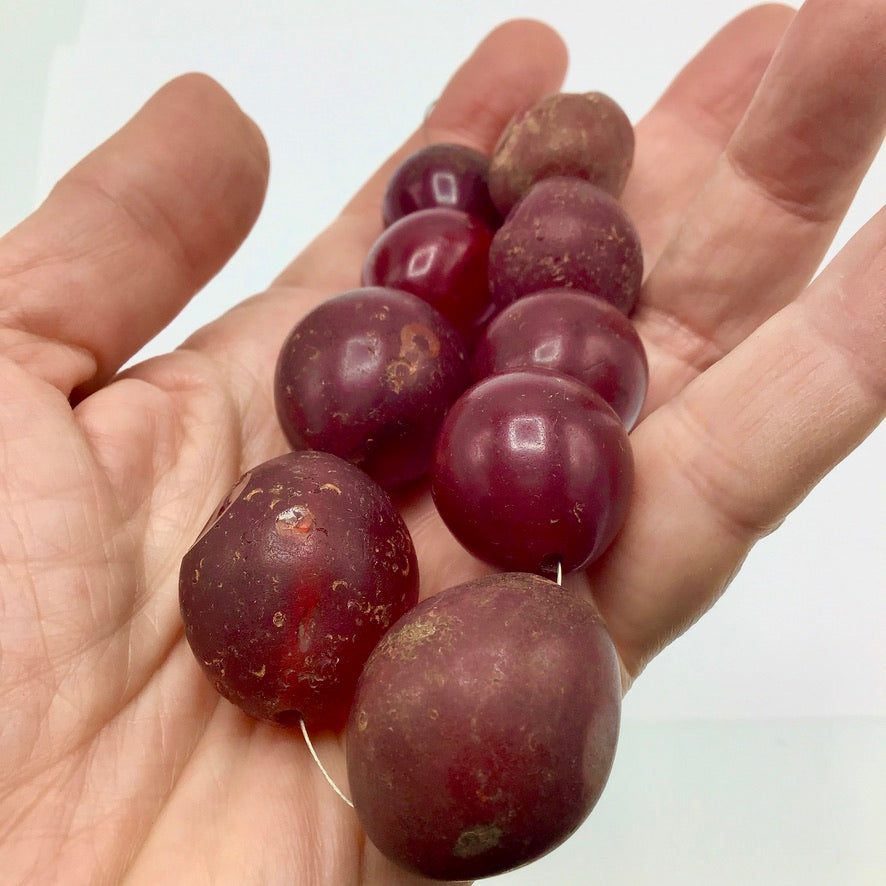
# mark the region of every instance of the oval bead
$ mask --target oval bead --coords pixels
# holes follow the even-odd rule
[[[478,380],[494,373],[531,366],[536,366],[574,377],[598,393],[619,415],[628,430],[632,428],[642,408],[648,385],[648,361],[641,341],[631,321],[609,302],[579,290],[552,289],[523,297],[506,308],[489,323],[477,343],[474,355],[475,376]]]
[[[436,433],[447,411],[471,382],[471,368],[460,336],[438,311],[416,296],[394,289],[370,287],[346,292],[319,305],[294,327],[280,351],[275,375],[275,401],[280,424],[294,450],[307,448],[331,452],[361,468],[386,489],[393,489],[416,479],[427,472]]]
[[[448,319],[468,343],[476,339],[482,321],[488,314],[490,302],[487,278],[487,262],[492,233],[485,224],[467,213],[453,209],[438,208],[417,211],[398,220],[384,231],[371,247],[363,266],[362,279],[363,286],[386,286],[410,292],[432,305]]]
[[[455,403],[441,426],[431,466],[432,496],[442,519],[462,544],[476,556],[501,569],[552,574],[559,562],[566,573],[587,566],[611,543],[625,519],[633,482],[633,460],[627,433],[616,413],[595,393],[576,380],[543,369],[526,369],[492,376],[474,385]]]
[[[395,171],[389,181],[382,200],[382,217],[386,226],[412,212],[434,207],[443,207],[465,211],[481,220],[494,230],[501,224],[501,217],[490,197],[487,180],[490,159],[482,153],[463,145],[448,143],[434,143],[418,150],[405,159]]]

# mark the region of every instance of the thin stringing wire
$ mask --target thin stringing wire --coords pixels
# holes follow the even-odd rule
[[[353,803],[340,789],[329,774],[318,757],[308,733],[304,720],[300,716],[299,721],[302,734],[309,750],[316,764],[329,784],[338,795],[349,807],[354,808]]]

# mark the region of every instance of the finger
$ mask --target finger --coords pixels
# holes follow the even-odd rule
[[[650,351],[650,383],[647,412],[664,402],[692,378],[725,354],[758,325],[801,291],[817,268],[883,138],[886,127],[886,55],[881,47],[886,28],[886,6],[879,0],[811,0],[798,12],[748,111],[703,190],[688,209],[678,231],[648,278],[635,319]]]
[[[393,171],[410,154],[427,144],[442,142],[460,143],[489,154],[510,117],[561,86],[567,65],[566,49],[560,36],[545,24],[530,20],[512,20],[493,30],[452,77],[424,123],[379,169],[345,207],[340,218],[305,250],[277,279],[276,283],[338,291],[359,284],[359,272],[366,254],[382,230],[381,207],[382,196]],[[332,243],[338,246],[339,261],[331,264],[327,258]],[[341,254],[341,243],[347,237],[348,250]]]
[[[620,201],[636,224],[643,247],[644,261],[648,269],[654,265],[687,205],[712,171],[718,158],[745,112],[795,11],[786,6],[771,4],[752,8],[735,18],[713,37],[680,73],[650,111],[635,127],[636,141],[635,161]]]
[[[624,529],[591,577],[601,608],[630,669],[635,675],[655,653],[702,614],[726,587],[754,542],[777,526],[824,474],[840,461],[882,421],[886,408],[886,310],[882,286],[886,275],[886,208],[864,227],[799,300],[784,308],[730,354],[639,425],[632,436],[637,468],[635,497]],[[637,551],[655,552],[641,559]]]
[[[68,395],[76,388],[81,395],[103,384],[118,367],[173,318],[190,297],[222,266],[244,238],[258,214],[267,180],[268,162],[263,137],[222,88],[202,75],[185,75],[160,90],[129,123],[63,177],[40,208],[0,242],[0,350]]]

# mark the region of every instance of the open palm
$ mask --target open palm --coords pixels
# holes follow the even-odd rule
[[[559,87],[566,63],[561,40],[538,23],[512,22],[494,31],[455,75],[421,130],[378,172],[337,219],[270,287],[193,336],[181,349],[118,374],[117,369],[165,324],[238,247],[259,211],[268,175],[263,138],[218,86],[203,76],[186,76],[164,87],[127,126],[69,173],[35,214],[0,241],[0,418],[2,429],[0,564],[0,865],[5,882],[415,883],[368,847],[351,810],[332,793],[297,734],[249,720],[214,694],[184,642],[178,611],[178,564],[214,505],[244,470],[286,449],[274,415],[271,384],[276,353],[291,325],[324,297],[357,286],[362,259],[381,228],[379,202],[388,175],[403,156],[427,141],[458,141],[489,151],[510,115]],[[813,484],[882,421],[886,399],[886,214],[879,212],[810,286],[811,279],[882,139],[886,125],[886,9],[880,0],[811,0],[796,16],[784,6],[759,7],[734,20],[687,66],[637,129],[637,158],[623,201],[641,232],[648,274],[635,319],[650,355],[651,383],[645,416],[632,434],[638,478],[629,521],[611,549],[579,582],[588,580],[620,651],[626,687],[653,655],[694,621],[721,593],[755,540],[776,526]],[[486,570],[450,538],[423,492],[400,502],[419,552],[424,596]],[[337,737],[319,736],[316,744],[335,775],[345,780]]]

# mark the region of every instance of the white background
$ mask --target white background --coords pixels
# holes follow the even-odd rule
[[[821,484],[775,534],[758,545],[725,598],[695,628],[654,661],[625,701],[622,741],[612,779],[594,815],[565,846],[531,868],[499,878],[503,883],[732,884],[870,884],[886,882],[886,563],[884,543],[886,433],[882,428]],[[745,4],[728,0],[635,0],[618,4],[578,0],[319,3],[217,0],[0,0],[0,229],[6,229],[33,208],[65,169],[119,126],[164,81],[187,70],[203,70],[221,81],[262,128],[270,145],[272,172],[265,212],[241,252],[144,354],[167,350],[226,307],[263,288],[287,260],[329,221],[360,183],[418,123],[449,75],[490,28],[508,18],[531,15],[557,27],[570,46],[571,66],[566,89],[607,91],[638,120],[687,58]],[[886,155],[881,152],[838,239],[838,245],[880,207],[886,192]]]

